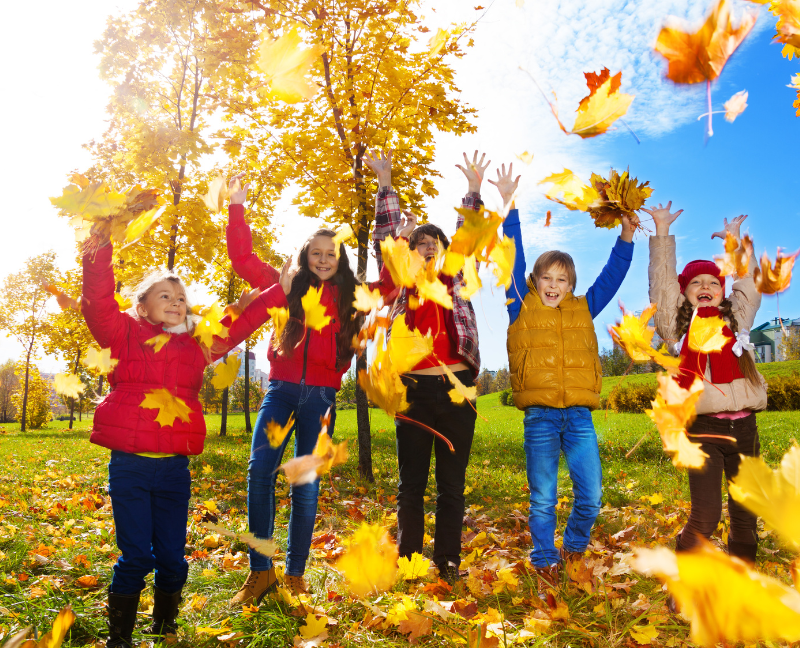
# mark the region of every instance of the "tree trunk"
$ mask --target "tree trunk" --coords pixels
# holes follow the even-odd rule
[[[228,411],[229,389],[225,388],[222,393],[221,418],[221,425],[220,429],[219,436],[226,436],[227,432],[227,419]]]
[[[252,428],[251,424],[249,403],[250,393],[249,370],[250,363],[249,362],[249,344],[246,343],[244,351],[245,355],[244,372],[245,376],[244,377],[245,382],[244,385],[244,401],[243,406],[247,433],[252,434]]]
[[[74,418],[75,400],[73,396],[70,402],[70,410],[69,429],[72,430],[73,428]],[[78,352],[75,363],[73,372],[77,375],[81,354],[82,353]]]
[[[23,400],[21,416],[21,427],[20,429],[23,433],[26,429],[26,418],[28,398],[29,382],[29,372],[30,358],[32,349],[30,346],[26,358],[25,381],[24,385]]]

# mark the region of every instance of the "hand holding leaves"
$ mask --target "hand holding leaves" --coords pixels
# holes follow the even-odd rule
[[[730,233],[737,241],[741,241],[740,232],[741,223],[747,218],[747,215],[741,215],[733,219],[729,224],[727,218],[724,219],[724,226],[723,230],[713,233],[711,238],[718,237],[724,241],[726,238],[726,233]]]
[[[656,233],[659,237],[668,235],[670,226],[683,211],[682,209],[672,213],[670,212],[671,206],[671,200],[667,205],[663,207],[660,203],[657,207],[650,209],[642,208],[643,211],[649,214],[653,217],[656,227]]]
[[[635,228],[631,223],[629,218],[625,215],[621,215],[620,218],[622,225],[622,230],[620,236],[621,239],[626,242],[632,242],[634,232]]]
[[[250,184],[249,182],[241,186],[241,180],[246,173],[242,172],[232,177],[229,183],[230,204],[244,204]]]
[[[513,172],[513,163],[510,162],[507,173],[504,164],[497,171],[498,181],[489,180],[490,183],[496,186],[501,195],[503,202],[503,207],[505,207],[513,201],[514,194],[518,186],[521,175],[512,180]]]
[[[367,151],[362,159],[373,172],[377,176],[380,187],[391,187],[392,150],[388,149],[385,153],[374,150],[372,152]]]
[[[479,193],[481,184],[487,168],[490,164],[491,160],[484,162],[485,154],[481,154],[480,160],[478,160],[478,152],[477,149],[474,153],[472,162],[469,160],[465,152],[463,155],[466,166],[456,165],[467,178],[469,185],[468,192]]]

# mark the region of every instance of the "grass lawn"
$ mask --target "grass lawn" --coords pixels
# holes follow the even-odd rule
[[[227,601],[248,573],[244,544],[218,537],[200,524],[213,511],[223,527],[240,533],[246,529],[246,476],[249,442],[242,415],[230,416],[228,436],[218,437],[220,416],[207,416],[209,435],[203,456],[192,458],[193,484],[187,552],[191,570],[180,617],[179,647],[231,646],[254,647],[292,646],[310,611],[329,618],[327,647],[407,646],[416,622],[421,623],[420,646],[455,646],[479,628],[510,644],[560,646],[634,646],[642,628],[656,633],[652,645],[679,645],[687,639],[688,625],[666,612],[661,584],[627,570],[619,559],[635,546],[669,543],[685,522],[688,510],[687,478],[663,454],[657,432],[645,415],[594,412],[604,467],[604,504],[587,558],[598,576],[578,575],[576,582],[566,579],[549,603],[538,599],[536,578],[524,566],[531,545],[527,527],[527,490],[521,411],[500,405],[496,393],[478,399],[479,418],[467,479],[467,515],[462,568],[470,573],[452,592],[438,583],[432,573],[418,580],[399,581],[393,591],[363,602],[349,596],[342,578],[333,566],[354,528],[363,520],[381,524],[394,535],[397,472],[392,421],[380,410],[372,410],[374,484],[358,478],[355,457],[323,478],[318,520],[307,577],[314,592],[302,602],[279,594],[256,609],[229,609]],[[69,431],[62,422],[51,422],[48,429],[20,433],[16,426],[0,426],[0,641],[27,624],[47,631],[59,609],[70,603],[78,617],[64,646],[93,646],[104,630],[103,604],[117,550],[106,487],[108,451],[88,443],[88,421]],[[758,414],[764,456],[773,466],[800,435],[800,411]],[[773,535],[763,532],[759,568],[788,582],[790,554],[778,547]],[[289,508],[288,485],[279,476],[276,538],[284,549]],[[338,412],[334,442],[346,439],[350,448],[356,449],[355,410]],[[559,483],[559,535],[563,530],[573,497],[563,461]],[[148,587],[141,601],[140,630],[153,600]],[[433,533],[434,479],[428,488],[429,532]],[[457,617],[430,603],[435,599],[453,602]],[[644,436],[644,440],[628,458],[625,454]]]

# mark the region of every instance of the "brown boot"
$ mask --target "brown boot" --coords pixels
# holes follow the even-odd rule
[[[274,567],[265,571],[251,571],[246,580],[238,592],[230,601],[230,605],[234,607],[253,604],[258,605],[266,594],[271,590],[275,588],[277,584],[277,576]]]
[[[292,575],[284,574],[284,586],[295,596],[301,593],[305,594],[309,593],[308,586],[302,575]]]
[[[557,563],[548,567],[536,567],[536,573],[539,579],[538,587],[539,593],[539,597],[545,599],[547,595],[546,589],[558,589],[560,585],[560,572],[561,564]]]

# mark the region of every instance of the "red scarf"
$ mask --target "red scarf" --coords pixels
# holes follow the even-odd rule
[[[688,389],[698,375],[704,378],[707,364],[710,360],[711,382],[717,384],[726,384],[744,376],[739,366],[738,359],[732,351],[736,338],[731,329],[726,324],[722,330],[723,334],[728,340],[720,352],[713,352],[709,354],[701,353],[693,350],[689,347],[688,330],[680,352],[680,372],[676,379],[680,387]],[[716,307],[704,307],[697,307],[695,318],[706,318],[720,316],[720,310]]]

